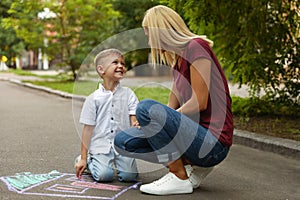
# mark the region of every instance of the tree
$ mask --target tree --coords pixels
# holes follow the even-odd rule
[[[2,21],[3,18],[9,17],[9,15],[7,12],[9,9],[12,2],[11,0],[2,0],[0,3],[0,14],[1,12],[0,21],[0,56],[4,55],[9,58],[10,61],[7,66],[14,67],[15,63],[13,62],[14,58],[18,56],[20,53],[25,47],[23,42],[21,39],[17,38],[16,33],[14,29],[10,27],[6,28],[4,23]]]
[[[241,1],[209,0],[171,0],[165,2],[179,12],[185,19],[192,30],[197,33],[201,34],[206,33],[215,43],[215,50],[228,70],[231,70],[233,81],[242,84],[249,84],[251,91],[251,95],[254,96],[263,88],[267,93],[267,97],[273,100],[300,104],[300,58],[299,54],[300,50],[300,28],[299,24],[300,20],[300,8],[298,0],[247,0]]]
[[[74,79],[76,79],[76,71],[87,54],[104,39],[112,34],[117,22],[116,20],[119,15],[119,13],[113,10],[112,6],[109,2],[109,0],[75,0],[71,1],[65,0],[40,0],[34,1],[25,0],[21,1],[15,1],[11,6],[8,12],[12,15],[6,19],[6,27],[12,27],[16,30],[18,37],[22,38],[28,44],[30,48],[35,49],[42,47],[52,61],[53,60],[59,58],[58,65],[71,67]],[[38,16],[45,8],[55,15],[50,18],[45,17],[39,20]],[[44,40],[48,41],[46,45]]]
[[[128,1],[120,0],[116,0],[112,1],[114,9],[118,11],[121,14],[118,20],[120,25],[116,27],[115,33],[119,33],[123,31],[126,31],[130,29],[141,28],[143,17],[145,13],[145,11],[159,3],[159,0],[150,0],[152,1],[146,0],[126,0]],[[149,50],[147,49],[137,49],[137,50],[130,52],[126,54],[126,62],[131,64],[127,66],[129,71],[132,67],[137,66],[141,64],[147,63],[148,59]],[[130,41],[133,42],[135,41]]]

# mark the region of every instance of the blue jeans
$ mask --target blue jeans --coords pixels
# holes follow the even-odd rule
[[[114,164],[116,168],[119,181],[136,181],[138,177],[138,173],[135,159],[127,157],[125,157],[121,155],[116,155],[112,148],[109,154],[89,154],[87,164],[87,166],[92,176],[96,181],[101,182],[108,182],[113,181],[114,175]]]
[[[210,167],[218,164],[228,155],[229,148],[220,143],[216,137],[210,133],[211,132],[188,117],[161,103],[151,100],[143,100],[138,105],[136,112],[136,116],[141,128],[131,128],[123,131],[116,135],[114,142],[115,148],[120,154],[130,157],[136,158],[155,163],[167,164],[168,162],[176,160],[183,157],[195,165],[203,167]]]

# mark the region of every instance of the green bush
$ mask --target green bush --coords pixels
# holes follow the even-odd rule
[[[235,96],[233,96],[232,99],[232,108],[233,114],[239,116],[244,117],[263,116],[267,115],[280,116],[290,116],[299,117],[300,115],[300,106],[297,104],[287,104],[286,102],[273,100],[268,99],[264,97],[262,98],[255,97],[247,98],[243,98]]]

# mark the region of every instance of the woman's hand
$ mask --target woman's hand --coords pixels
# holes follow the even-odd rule
[[[136,121],[132,123],[132,127],[135,127],[139,129],[141,128],[138,121]]]

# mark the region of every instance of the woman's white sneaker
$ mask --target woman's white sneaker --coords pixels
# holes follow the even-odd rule
[[[157,195],[162,195],[181,194],[193,193],[193,188],[192,183],[188,180],[190,179],[183,180],[179,178],[174,174],[170,172],[158,180],[148,184],[141,185],[140,187],[140,191],[145,193]]]
[[[202,167],[196,167],[195,169],[190,165],[185,165],[185,168],[190,181],[192,183],[193,187],[194,188],[198,188],[203,180],[204,180],[207,175],[212,171],[214,167],[210,167],[206,168]]]

